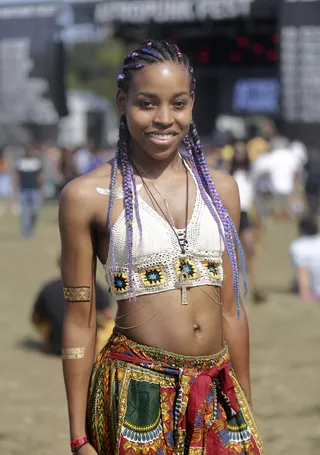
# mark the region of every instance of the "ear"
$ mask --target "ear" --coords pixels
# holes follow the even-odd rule
[[[117,105],[119,112],[121,115],[125,115],[126,113],[126,97],[124,92],[123,89],[119,88],[117,92],[116,99]]]
[[[192,107],[193,109],[195,98],[195,93],[193,90],[190,94],[191,104],[192,102]]]

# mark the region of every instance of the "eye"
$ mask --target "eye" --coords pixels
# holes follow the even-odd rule
[[[152,109],[154,107],[154,103],[152,101],[148,100],[145,100],[141,102],[140,101],[139,106],[143,109]]]
[[[186,107],[187,106],[187,102],[183,100],[178,100],[180,101],[177,101],[174,103],[174,107],[177,109],[182,109]]]

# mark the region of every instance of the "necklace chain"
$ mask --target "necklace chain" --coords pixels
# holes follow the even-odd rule
[[[170,217],[171,222],[174,227],[176,227],[175,224],[173,216],[168,203],[167,196],[171,189],[174,179],[176,175],[175,171],[173,171],[173,174],[169,185],[166,191],[165,196],[162,195],[158,187],[154,182],[154,179],[151,179],[150,177],[143,168],[132,159],[132,161],[135,167],[144,173],[144,174],[151,182],[156,191],[163,200],[165,204],[168,214]],[[140,177],[142,176],[139,173]]]
[[[188,217],[189,195],[189,185],[188,172],[187,168],[184,163],[186,174],[186,216],[184,233],[184,237],[181,239],[176,231],[174,223],[170,223],[170,221],[165,213],[152,193],[150,189],[144,179],[139,170],[133,161],[134,166],[135,166],[144,186],[147,193],[150,198],[156,205],[171,228],[178,241],[182,254],[185,255],[186,247],[188,243],[187,238]],[[161,192],[159,193],[162,198]]]

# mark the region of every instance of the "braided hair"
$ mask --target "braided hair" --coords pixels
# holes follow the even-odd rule
[[[233,280],[236,296],[236,300],[238,319],[240,315],[240,300],[239,277],[236,250],[237,245],[244,277],[244,285],[246,290],[246,280],[242,247],[234,224],[219,196],[205,160],[203,151],[196,127],[193,120],[190,125],[189,133],[183,140],[193,172],[203,199],[217,224],[232,266]],[[113,236],[112,213],[115,197],[115,182],[118,169],[122,171],[124,196],[124,203],[128,243],[128,285],[130,299],[135,297],[135,290],[132,282],[133,260],[133,222],[135,214],[140,234],[140,245],[142,245],[142,226],[139,212],[136,183],[132,166],[128,154],[130,146],[130,135],[125,116],[122,116],[120,120],[119,140],[115,157],[113,162],[110,186],[110,200],[108,214],[108,221],[112,262],[112,280],[114,280],[115,266],[114,240]],[[148,41],[143,43],[141,47],[125,57],[122,73],[118,75],[118,87],[127,94],[133,73],[150,64],[169,62],[177,63],[185,67],[190,76],[190,87],[192,92],[195,88],[195,81],[192,68],[186,55],[180,52],[177,46],[163,41]]]

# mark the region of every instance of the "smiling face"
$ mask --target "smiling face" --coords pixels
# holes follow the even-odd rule
[[[169,157],[177,151],[179,145],[188,132],[192,116],[192,111],[194,99],[194,95],[191,91],[190,75],[185,67],[176,63],[168,62],[150,64],[132,73],[127,95],[120,89],[117,96],[117,100],[120,113],[126,116],[131,138],[133,152],[144,153],[155,159],[161,160]]]

